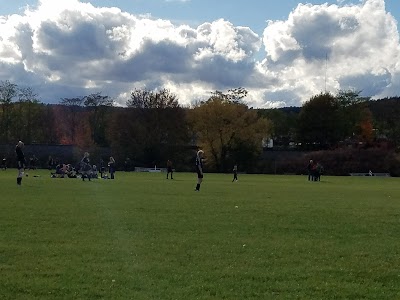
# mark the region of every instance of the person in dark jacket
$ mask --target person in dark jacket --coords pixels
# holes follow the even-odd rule
[[[233,178],[232,182],[238,181],[238,175],[237,177],[238,169],[237,164],[235,164],[233,168]]]
[[[89,181],[91,181],[91,174],[92,168],[90,164],[89,152],[85,152],[83,157],[80,163],[80,172],[82,176],[82,180],[85,181],[85,177],[88,178]]]
[[[197,153],[195,164],[196,164],[196,169],[198,181],[196,186],[195,191],[200,191],[200,187],[203,180],[204,175],[203,172],[203,158],[204,152],[203,150],[199,150]]]
[[[15,149],[17,158],[17,170],[18,168],[17,183],[20,187],[22,183],[22,178],[24,173],[25,163],[25,157],[23,151],[24,143],[21,141],[20,140],[17,144]]]
[[[112,156],[111,158],[110,156],[108,164],[110,176],[111,179],[114,179],[115,177],[115,160]]]
[[[173,165],[171,160],[167,160],[167,179],[169,178],[169,174],[171,174],[171,179],[173,179]]]
[[[5,170],[7,169],[7,159],[5,156],[2,160],[2,169]]]
[[[307,166],[308,177],[308,181],[314,181],[313,168],[314,170],[315,165],[313,161],[314,160],[310,160]]]

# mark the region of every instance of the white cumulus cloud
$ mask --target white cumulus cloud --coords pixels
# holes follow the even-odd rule
[[[100,91],[115,98],[123,106],[133,88],[147,88],[152,89],[167,88],[177,94],[182,104],[188,105],[193,101],[205,99],[214,90],[226,91],[231,88],[244,87],[249,90],[248,104],[258,107],[273,107],[289,105],[298,105],[326,88],[333,93],[338,89],[355,88],[370,96],[380,97],[399,94],[400,80],[400,53],[399,34],[396,21],[385,9],[384,0],[367,0],[357,4],[347,4],[340,2],[334,5],[299,4],[284,21],[269,21],[261,38],[251,28],[236,26],[227,20],[220,19],[207,22],[195,27],[189,25],[175,24],[171,21],[128,13],[114,7],[98,7],[76,0],[40,0],[37,6],[29,7],[20,15],[0,16],[0,80],[9,80],[19,85],[33,87],[45,102],[58,102],[60,98],[81,96]],[[261,50],[265,50],[266,56],[262,58]]]
[[[377,97],[398,95],[399,91],[392,88],[399,85],[398,80],[400,55],[399,36],[396,19],[385,11],[385,2],[381,0],[366,0],[362,4],[332,5],[325,4],[321,5],[300,4],[291,13],[286,21],[270,21],[264,32],[263,41],[267,56],[263,64],[264,69],[274,73],[281,78],[282,86],[281,91],[289,90],[296,91],[297,98],[302,101],[309,99],[311,95],[325,90],[325,78],[327,90],[335,93],[337,89],[352,89],[361,90],[365,96]]]

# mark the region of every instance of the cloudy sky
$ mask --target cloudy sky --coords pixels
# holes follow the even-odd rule
[[[93,0],[0,0],[0,81],[8,80],[22,87],[32,87],[44,103],[58,103],[60,99],[82,96],[97,92],[113,97],[118,104],[123,106],[134,88],[160,89],[167,88],[178,96],[182,105],[189,105],[195,101],[206,99],[212,91],[243,87],[249,91],[248,104],[255,107],[299,106],[310,97],[326,90],[335,93],[339,90],[361,90],[363,96],[378,98],[400,95],[400,48],[399,35],[400,5],[398,0],[355,0],[305,1],[283,0],[277,1],[255,0]]]

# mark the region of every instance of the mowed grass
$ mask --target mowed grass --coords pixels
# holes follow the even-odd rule
[[[50,179],[48,171],[30,171],[21,188],[16,185],[16,170],[0,171],[0,299],[400,299],[400,178],[346,177],[322,177],[322,182],[308,182],[305,176],[239,175],[239,182],[231,183],[232,175],[206,174],[200,193],[194,192],[196,174],[176,173],[174,180],[166,180],[163,173],[116,173],[116,180],[95,180],[83,182],[79,179]]]

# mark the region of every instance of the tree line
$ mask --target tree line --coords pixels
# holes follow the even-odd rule
[[[333,149],[342,143],[373,144],[378,137],[386,137],[396,146],[400,145],[400,106],[399,98],[383,99],[375,102],[361,96],[359,91],[340,91],[335,95],[324,93],[313,96],[301,107],[274,109],[254,109],[245,104],[246,88],[237,88],[224,92],[218,91],[212,92],[206,101],[199,102],[189,108],[180,106],[177,96],[166,89],[155,91],[144,89],[134,89],[127,100],[125,107],[116,107],[112,98],[99,92],[80,97],[60,99],[59,104],[45,104],[38,100],[38,96],[32,88],[22,88],[8,81],[0,81],[0,144],[13,144],[20,139],[29,144],[54,144],[75,145],[82,149],[93,149],[97,147],[106,147],[111,149],[111,153],[121,161],[129,157],[136,165],[151,166],[155,164],[162,164],[168,159],[185,164],[190,161],[196,149],[203,148],[207,154],[207,163],[210,168],[217,171],[228,171],[234,163],[240,164],[243,169],[249,168],[256,163],[267,139],[272,139],[276,147],[312,150],[325,149]]]
[[[330,150],[345,146],[351,146],[374,147],[382,141],[395,148],[400,146],[400,97],[396,97],[374,100],[360,96],[361,91],[347,91],[340,91],[335,95],[328,93],[322,93],[311,97],[309,101],[305,102],[302,107],[290,107],[279,109],[268,109],[260,111],[261,115],[269,119],[273,125],[271,136],[279,148],[294,148],[304,150]]]

